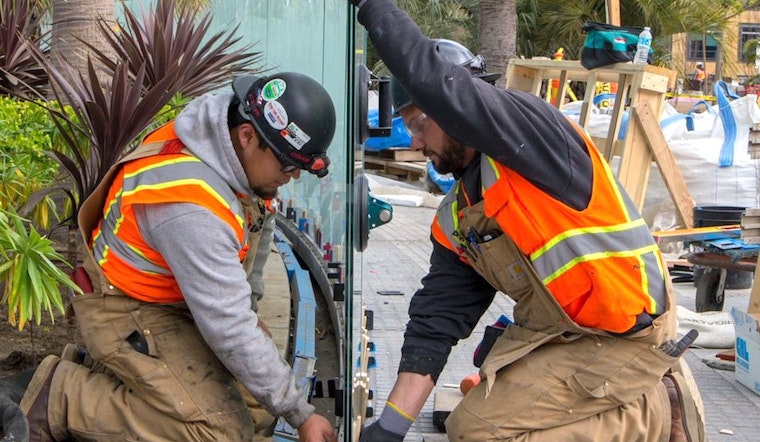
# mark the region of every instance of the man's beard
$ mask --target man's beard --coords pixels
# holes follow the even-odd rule
[[[437,172],[441,174],[453,173],[455,175],[461,174],[466,166],[465,161],[465,147],[460,143],[452,141],[452,143],[445,148],[442,153],[437,155],[438,161],[434,163],[434,167]]]

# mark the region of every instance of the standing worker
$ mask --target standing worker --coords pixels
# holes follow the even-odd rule
[[[281,416],[298,430],[300,441],[336,441],[333,426],[310,405],[295,384],[294,374],[260,324],[251,306],[252,289],[246,277],[265,219],[265,200],[273,198],[280,186],[300,177],[302,170],[325,177],[329,161],[325,153],[335,132],[335,111],[328,93],[314,80],[301,74],[285,72],[264,77],[242,76],[232,82],[233,93],[207,94],[192,101],[173,122],[148,135],[141,146],[115,166],[83,205],[78,218],[86,246],[84,267],[93,287],[71,300],[82,335],[96,366],[105,366],[111,374],[56,356],[49,356],[39,365],[20,405],[29,419],[32,442],[69,439],[92,440],[251,441],[255,428],[238,382],[273,416]]]
[[[700,397],[686,365],[669,346],[677,339],[675,304],[666,266],[645,222],[584,130],[540,98],[523,92],[502,90],[481,80],[469,63],[452,64],[439,56],[436,41],[424,37],[411,19],[390,0],[349,0],[360,9],[357,16],[395,80],[408,94],[405,103],[398,94],[395,105],[412,137],[411,148],[425,153],[440,173],[451,172],[459,179],[440,205],[432,226],[433,249],[430,269],[410,304],[398,376],[379,419],[362,431],[362,441],[402,441],[432,391],[454,344],[469,335],[499,290],[516,301],[513,321],[496,341],[480,369],[482,381],[467,394],[445,422],[450,441],[536,440],[679,441],[705,439]]]
[[[701,92],[699,93],[704,93],[704,86],[706,75],[704,67],[702,62],[697,62],[696,66],[694,74],[693,72],[692,88]]]

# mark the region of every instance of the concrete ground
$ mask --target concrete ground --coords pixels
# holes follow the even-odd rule
[[[379,416],[395,379],[406,320],[408,304],[428,268],[428,258],[432,247],[429,238],[429,227],[435,211],[431,208],[394,205],[393,219],[390,223],[371,230],[367,249],[357,258],[355,271],[361,270],[361,282],[362,300],[368,309],[374,311],[374,326],[370,334],[375,347],[376,366],[369,371],[374,394],[371,405],[374,409],[374,416]],[[736,381],[734,372],[709,367],[701,360],[713,356],[720,350],[691,348],[685,355],[699,387],[705,405],[707,432],[707,440],[713,442],[747,442],[760,440],[760,397]],[[481,338],[485,325],[493,323],[501,313],[511,314],[512,302],[504,296],[499,296],[484,316],[472,336],[462,342],[453,350],[448,363],[438,382],[435,393],[446,389],[457,389],[462,376],[478,371],[472,364],[472,352]],[[443,441],[447,438],[437,431],[432,422],[434,395],[431,395],[418,419],[406,437],[406,441]],[[695,289],[692,283],[677,283],[677,304],[694,311]],[[728,291],[724,309],[727,313],[733,306],[746,310],[749,290]],[[384,295],[377,292],[400,293]]]

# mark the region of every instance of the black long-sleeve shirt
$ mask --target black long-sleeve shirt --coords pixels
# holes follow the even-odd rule
[[[584,209],[590,200],[592,167],[585,143],[570,121],[557,110],[536,96],[518,91],[503,90],[471,76],[468,69],[442,60],[437,54],[435,41],[425,37],[405,12],[399,9],[389,0],[367,0],[359,10],[358,19],[367,30],[377,52],[388,68],[409,93],[414,103],[440,126],[449,136],[512,169],[554,198],[576,209]],[[469,335],[494,298],[495,289],[454,253],[433,241],[434,245],[429,273],[422,280],[423,287],[412,298],[399,371],[429,374],[436,379],[444,367],[452,346]],[[461,180],[474,202],[480,199],[478,157],[466,167]]]

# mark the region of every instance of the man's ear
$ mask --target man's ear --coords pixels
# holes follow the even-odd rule
[[[257,135],[256,131],[254,127],[251,123],[243,123],[237,127],[237,135],[241,148],[246,148],[252,146],[252,143],[258,144],[259,139]]]

